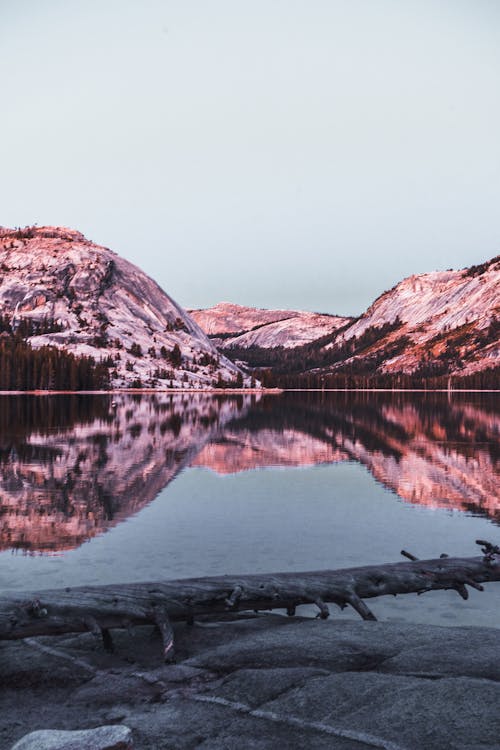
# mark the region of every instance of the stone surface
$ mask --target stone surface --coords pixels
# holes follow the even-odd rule
[[[14,745],[13,750],[129,750],[133,747],[131,730],[124,726],[104,726],[93,729],[76,731],[52,730],[42,730],[33,732],[27,735]]]
[[[476,628],[444,628],[401,624],[288,618],[277,615],[258,615],[200,627],[176,626],[177,665],[162,665],[159,640],[151,638],[151,628],[135,628],[133,635],[115,631],[116,652],[110,656],[95,646],[91,635],[39,639],[0,645],[0,747],[8,749],[28,731],[46,729],[85,729],[108,723],[130,727],[136,747],[146,750],[202,748],[206,750],[272,750],[277,747],[359,750],[375,747],[391,750],[498,750],[500,746],[500,630]]]

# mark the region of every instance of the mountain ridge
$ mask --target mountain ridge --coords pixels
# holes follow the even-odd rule
[[[42,353],[31,369],[43,369],[40,388],[51,389],[54,381],[52,349],[83,362],[82,370],[96,363],[106,374],[106,381],[112,388],[206,388],[251,386],[262,373],[266,385],[321,387],[328,385],[349,387],[401,383],[405,386],[452,376],[462,378],[486,373],[489,383],[494,382],[500,366],[500,255],[468,268],[411,275],[380,295],[359,318],[293,310],[267,310],[224,302],[207,309],[185,311],[145,273],[113,251],[89,241],[78,230],[48,226],[19,229],[0,228],[0,345],[3,357],[15,357],[1,375],[0,388],[14,388],[7,381],[15,368],[18,380],[32,348]],[[8,341],[27,344],[20,354],[8,352]],[[67,360],[60,366],[75,370],[75,361]],[[84,372],[78,383],[86,382]]]
[[[492,370],[500,366],[500,255],[470,268],[411,275],[380,295],[359,318],[344,318],[332,316],[330,326],[326,315],[323,334],[315,337],[314,325],[308,328],[309,341],[299,341],[294,330],[302,313],[288,311],[288,317],[277,322],[264,321],[258,330],[236,333],[222,329],[223,310],[220,305],[197,313],[197,319],[203,325],[212,325],[211,316],[217,311],[219,338],[214,340],[225,354],[254,368],[268,368],[281,375],[308,373],[316,378],[344,374],[366,377],[370,376],[391,377],[400,375],[424,378],[452,376],[461,377]],[[245,312],[241,319],[258,322],[260,312],[254,308],[240,308]],[[276,326],[280,327],[280,339],[272,335]],[[278,379],[276,383],[282,385],[299,385]]]

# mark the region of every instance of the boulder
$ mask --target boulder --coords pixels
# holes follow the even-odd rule
[[[132,733],[128,727],[115,725],[97,727],[93,729],[73,731],[51,730],[40,730],[28,734],[15,743],[11,750],[129,750],[133,748]]]

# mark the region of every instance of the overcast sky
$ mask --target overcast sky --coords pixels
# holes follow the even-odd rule
[[[0,0],[0,225],[59,224],[73,227],[139,265],[184,307],[201,307],[227,300],[249,305],[359,314],[383,291],[409,274],[477,263],[500,253],[500,1],[491,0]]]

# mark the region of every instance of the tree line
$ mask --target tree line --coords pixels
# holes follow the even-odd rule
[[[251,373],[267,387],[298,388],[418,388],[431,389],[452,388],[495,389],[499,387],[499,367],[494,367],[469,375],[456,374],[468,364],[463,359],[463,347],[468,344],[478,353],[484,348],[497,341],[500,335],[500,320],[494,316],[487,328],[473,332],[469,323],[451,331],[446,330],[435,336],[427,345],[427,356],[413,373],[396,372],[386,373],[377,371],[384,362],[402,353],[411,342],[408,336],[397,334],[402,325],[399,319],[381,326],[369,326],[361,335],[343,339],[341,329],[301,346],[292,348],[229,347],[222,351],[234,361],[241,360],[246,362]],[[430,356],[433,346],[442,342],[441,353],[434,357]],[[384,344],[384,340],[389,333],[395,333],[396,337]]]
[[[35,349],[27,342],[16,336],[12,336],[4,332],[0,337],[0,390],[100,390],[109,388],[110,384],[109,371],[107,363],[98,363],[90,356],[77,356],[52,346],[43,346]]]
[[[279,387],[287,389],[368,389],[372,388],[395,389],[417,389],[434,390],[438,389],[465,390],[495,390],[499,388],[500,380],[500,367],[492,367],[481,371],[466,375],[423,375],[418,371],[412,374],[402,373],[386,373],[358,374],[351,372],[346,368],[333,373],[320,373],[310,372],[286,374],[277,373],[270,369],[254,370],[255,377],[260,380],[264,387]]]

